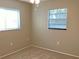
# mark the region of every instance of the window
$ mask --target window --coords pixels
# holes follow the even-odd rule
[[[59,9],[61,8],[57,9],[49,10],[49,14],[48,18],[49,16],[48,21],[48,28],[51,29],[66,29],[67,27],[67,8],[65,8]]]
[[[19,29],[20,27],[20,14],[19,10],[13,9],[6,9],[0,8],[0,31],[11,30],[15,29]]]

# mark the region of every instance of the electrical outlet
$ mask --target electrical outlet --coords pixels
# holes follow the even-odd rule
[[[60,45],[60,41],[57,41],[57,45]]]
[[[10,42],[10,46],[13,46],[14,45],[13,42]]]

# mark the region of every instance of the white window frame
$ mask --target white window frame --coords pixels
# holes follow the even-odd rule
[[[7,31],[7,30],[17,30],[17,29],[20,29],[20,12],[19,9],[10,9],[10,8],[0,8],[1,11],[3,11],[3,12],[0,12],[1,14],[0,14],[2,16],[3,15],[3,17],[0,17],[0,19],[2,23],[2,20],[5,20],[3,21],[3,25],[2,24],[0,24],[2,27],[0,27],[0,31]],[[13,21],[12,19],[14,19],[14,23],[12,21]],[[15,16],[15,18],[14,17],[12,18],[12,16]],[[9,16],[11,16],[9,17]],[[8,19],[10,19],[8,20]],[[17,24],[15,25],[15,24]],[[6,11],[7,11],[7,12]],[[4,12],[5,12],[5,13]],[[12,18],[12,19],[11,18]],[[11,21],[11,22],[10,21]],[[5,23],[4,23],[5,22]],[[12,22],[12,23],[11,22]],[[12,24],[13,24],[13,25]],[[4,25],[4,26],[3,26]],[[13,26],[13,27],[12,27]],[[2,29],[3,28],[3,29]]]
[[[48,11],[48,29],[59,29],[66,30],[67,28],[67,8],[59,8],[55,9],[52,9]],[[62,10],[64,11],[61,11]],[[61,17],[61,15],[62,15],[62,16]]]

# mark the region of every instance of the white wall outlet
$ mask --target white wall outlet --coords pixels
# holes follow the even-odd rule
[[[13,42],[10,42],[10,46],[13,46],[14,45]]]

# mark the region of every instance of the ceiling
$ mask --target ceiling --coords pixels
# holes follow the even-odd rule
[[[19,0],[22,1],[26,2],[31,3],[30,0]],[[39,0],[42,1],[47,1],[45,0]]]

